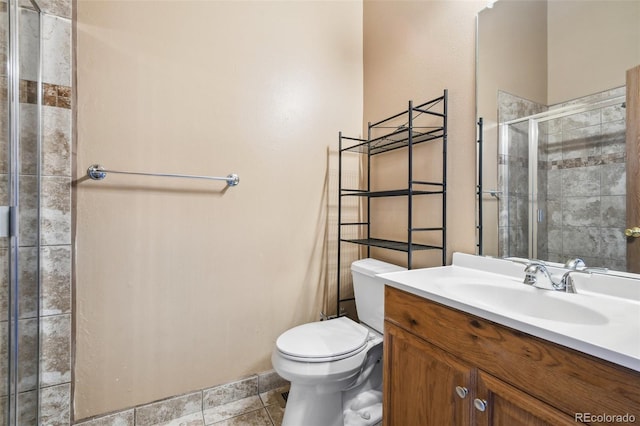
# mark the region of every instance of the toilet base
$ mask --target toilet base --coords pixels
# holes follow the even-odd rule
[[[382,420],[383,402],[382,382],[383,372],[383,364],[380,356],[374,366],[372,372],[368,376],[366,380],[357,387],[343,392],[343,422],[344,426],[375,426],[380,425]]]
[[[318,392],[317,387],[313,385],[303,385],[291,383],[291,386],[283,419],[282,426],[344,426],[342,407],[342,392],[332,392],[324,393]]]
[[[382,344],[371,351],[373,366],[364,380],[355,386],[344,391],[329,389],[321,385],[306,385],[291,383],[290,391],[285,410],[282,426],[368,426],[379,425],[382,420],[382,386],[383,366],[381,356]]]

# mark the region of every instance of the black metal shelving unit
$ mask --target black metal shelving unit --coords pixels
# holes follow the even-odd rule
[[[341,244],[346,243],[360,245],[366,247],[366,254],[369,258],[371,247],[407,252],[407,267],[411,270],[414,251],[429,250],[441,250],[442,265],[446,264],[446,213],[447,139],[447,89],[441,96],[418,105],[409,100],[406,110],[377,122],[368,124],[367,139],[347,137],[339,133],[339,165],[338,230],[337,315],[341,315],[341,304],[354,299],[341,297]],[[380,197],[405,197],[408,211],[406,232],[406,240],[396,241],[371,237],[371,199]],[[406,149],[408,165],[407,170],[407,186],[399,189],[376,191],[371,189],[371,157],[400,149]],[[442,148],[442,174],[441,181],[429,181],[415,180],[413,163],[415,145],[441,140]],[[417,196],[441,196],[441,226],[429,227],[414,227],[413,198]],[[359,153],[366,157],[366,175],[364,189],[343,187],[343,154],[350,152]],[[361,221],[343,222],[343,205],[342,201],[344,197],[363,197],[366,201],[366,213]],[[414,242],[414,234],[419,232],[441,232],[441,244],[435,245]],[[363,227],[367,230],[359,238],[343,238],[343,227]]]

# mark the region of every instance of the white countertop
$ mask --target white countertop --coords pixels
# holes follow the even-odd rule
[[[385,280],[385,284],[413,294],[544,339],[635,370],[640,372],[640,280],[632,274],[622,277],[605,274],[572,274],[578,294],[539,289],[523,284],[524,265],[501,259],[455,253],[452,266],[417,269],[378,275]],[[550,271],[556,276],[564,270],[551,267]]]

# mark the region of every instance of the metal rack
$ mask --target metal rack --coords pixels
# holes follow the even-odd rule
[[[447,138],[447,91],[445,88],[443,95],[416,106],[410,100],[406,110],[377,122],[368,124],[367,140],[347,137],[339,133],[339,178],[338,214],[337,315],[342,315],[341,303],[352,301],[353,297],[341,297],[341,247],[342,243],[355,244],[366,247],[366,257],[370,256],[371,247],[393,250],[407,253],[407,268],[412,269],[415,251],[430,250],[441,250],[441,265],[446,264],[446,212]],[[372,237],[371,220],[371,199],[382,197],[405,197],[407,204],[406,239],[401,241]],[[400,149],[407,149],[407,187],[391,190],[373,190],[371,184],[371,157]],[[430,181],[416,180],[414,170],[414,147],[419,144],[437,142],[442,144],[442,176],[440,181]],[[432,227],[414,227],[413,196],[441,196],[441,225]],[[343,155],[349,152],[363,154],[363,163],[366,159],[366,177],[363,177],[363,188],[343,188]],[[367,204],[361,220],[347,222],[343,220],[343,201],[344,197],[362,197]],[[414,233],[440,233],[439,244],[427,244],[417,242]],[[365,230],[356,238],[344,238],[343,228],[358,227]],[[420,212],[423,217],[429,212]]]

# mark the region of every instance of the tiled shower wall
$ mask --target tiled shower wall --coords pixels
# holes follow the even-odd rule
[[[70,425],[71,340],[71,144],[72,126],[71,95],[72,89],[71,34],[72,0],[43,0],[38,2],[43,12],[41,34],[43,42],[42,67],[43,87],[42,136],[40,267],[41,280],[40,311],[37,307],[36,270],[37,266],[36,237],[33,232],[37,224],[37,193],[35,136],[36,122],[36,74],[28,56],[21,57],[20,108],[21,131],[20,152],[20,271],[19,343],[20,347],[19,395],[20,403],[19,424],[37,425],[35,405],[40,391],[40,425]],[[23,9],[21,21],[21,49],[28,51],[37,47],[37,13],[28,10],[29,2],[20,2]],[[3,268],[0,318],[7,318],[7,271]],[[6,325],[4,321],[0,351],[0,358],[7,360]],[[2,191],[6,190],[6,159],[2,161]],[[6,264],[7,250],[2,248],[0,261]],[[38,367],[38,325],[40,329],[40,363]],[[5,409],[6,395],[2,395],[1,406]],[[5,202],[8,194],[1,194]],[[39,366],[40,380],[36,380]],[[1,371],[0,375],[6,377],[6,371]],[[6,85],[6,78],[2,78],[2,84]]]
[[[603,266],[617,270],[626,270],[626,259],[624,230],[626,213],[625,160],[625,112],[622,103],[540,123],[539,130],[538,175],[539,207],[543,212],[543,218],[538,224],[538,258],[563,263],[571,258],[580,257],[590,266]],[[509,126],[509,146],[500,145],[498,172],[501,194],[499,213],[499,252],[501,256],[513,256],[528,257],[528,140],[528,122]],[[506,121],[545,111],[547,107],[500,91],[499,96],[499,121]],[[591,102],[624,95],[626,89],[622,87],[549,107],[550,109]]]
[[[71,93],[72,76],[71,49],[71,0],[44,0],[40,5],[44,13],[42,33],[43,41],[43,137],[42,180],[41,281],[41,326],[42,334],[40,387],[41,391],[41,423],[51,425],[66,425],[70,423],[71,389],[71,317],[72,313],[71,294],[71,142],[72,128]]]
[[[588,266],[602,266],[617,270],[626,270],[626,241],[623,233],[626,219],[625,126],[625,110],[621,103],[570,116],[548,122],[548,140],[546,164],[547,184],[547,196],[548,260],[563,262],[572,257],[582,257]],[[564,106],[575,103],[585,103],[625,95],[625,88],[621,87],[575,100],[558,106]]]

